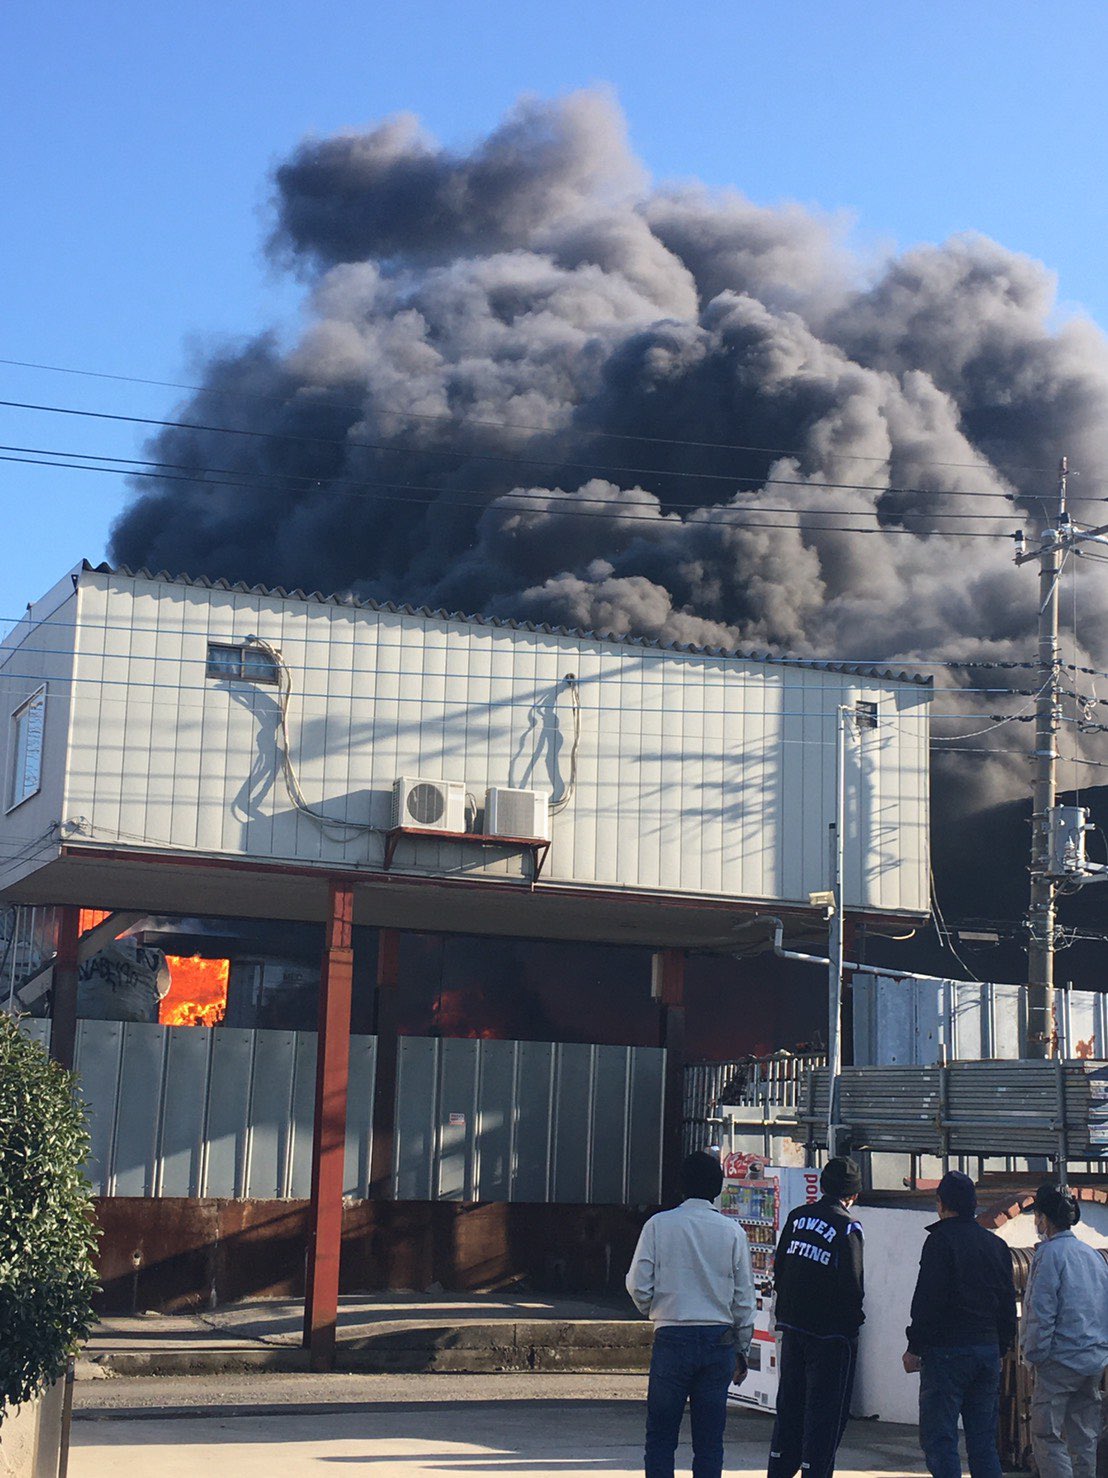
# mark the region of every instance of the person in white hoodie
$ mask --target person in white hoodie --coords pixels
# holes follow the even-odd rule
[[[682,1167],[683,1203],[676,1209],[656,1214],[644,1225],[625,1284],[638,1310],[652,1320],[655,1330],[648,1389],[645,1465],[646,1478],[673,1478],[676,1446],[686,1403],[690,1408],[694,1478],[721,1478],[728,1384],[744,1380],[754,1325],[755,1297],[751,1259],[746,1231],[733,1219],[719,1214],[714,1205],[722,1190],[723,1176],[719,1160],[704,1151],[687,1156]]]
[[[1072,1228],[1080,1218],[1079,1202],[1055,1184],[1040,1185],[1034,1203],[1036,1229],[1042,1239],[1035,1252],[1024,1298],[1021,1331],[1021,1358],[1034,1369],[1031,1421],[1032,1447],[1040,1478],[1095,1478],[1097,1445],[1100,1432],[1101,1381],[1108,1362],[1108,1264],[1098,1251],[1075,1238]]]

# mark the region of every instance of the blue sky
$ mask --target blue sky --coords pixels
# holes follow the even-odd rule
[[[736,186],[761,203],[790,200],[851,215],[854,245],[867,257],[973,228],[1044,261],[1059,275],[1061,311],[1084,311],[1108,326],[1108,179],[1104,166],[1108,9],[1101,3],[939,0],[923,5],[805,0],[677,6],[649,0],[549,4],[531,0],[375,5],[338,0],[293,5],[286,0],[112,0],[102,5],[9,0],[0,23],[1,357],[155,380],[193,381],[198,352],[266,326],[294,330],[302,287],[273,271],[262,254],[271,169],[303,135],[365,125],[396,111],[415,111],[442,140],[462,147],[494,126],[521,92],[553,96],[590,83],[610,86],[626,113],[633,146],[654,176]],[[5,538],[0,539],[0,618],[13,616],[82,556],[99,559],[127,489],[116,477],[0,463]],[[158,418],[174,406],[173,390],[0,365],[0,398]],[[2,444],[138,457],[143,429],[2,408]]]

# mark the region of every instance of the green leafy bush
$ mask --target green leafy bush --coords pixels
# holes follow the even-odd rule
[[[6,1407],[27,1401],[64,1372],[67,1360],[90,1331],[95,1284],[93,1257],[96,1241],[88,1183],[81,1170],[89,1145],[84,1108],[74,1094],[74,1077],[49,1059],[42,1047],[22,1033],[11,1018],[0,1013],[0,1420]]]

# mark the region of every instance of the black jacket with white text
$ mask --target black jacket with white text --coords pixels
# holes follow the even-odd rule
[[[861,1224],[837,1201],[825,1196],[815,1203],[793,1210],[787,1219],[775,1253],[776,1325],[820,1336],[855,1337],[864,1320],[863,1245]]]

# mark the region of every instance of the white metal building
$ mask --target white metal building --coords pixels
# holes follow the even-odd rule
[[[323,917],[322,874],[357,875],[357,922],[678,945],[726,942],[736,903],[806,912],[810,894],[828,888],[828,826],[834,813],[835,735],[841,708],[873,704],[875,727],[851,726],[846,748],[846,907],[860,914],[912,919],[928,913],[928,682],[901,671],[671,646],[438,612],[83,564],[33,607],[0,645],[4,804],[0,825],[0,899],[311,920]],[[475,840],[493,821],[487,791],[537,791],[540,801],[500,796],[512,809],[494,828],[515,838],[544,836],[545,799],[551,803],[549,858],[537,847]],[[433,782],[397,817],[395,786],[402,777]],[[387,834],[398,819],[412,827],[430,794],[429,835]]]

